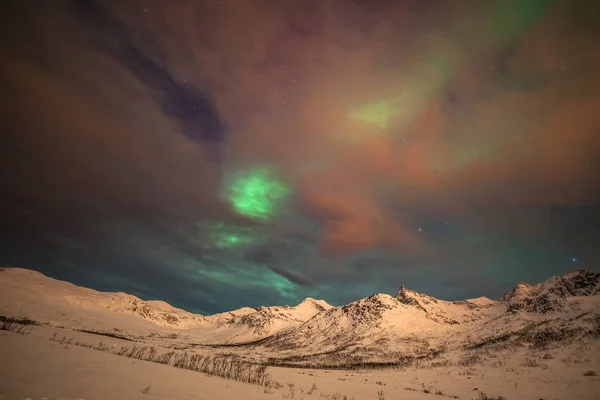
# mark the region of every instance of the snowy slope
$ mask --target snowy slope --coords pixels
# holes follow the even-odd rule
[[[172,330],[194,336],[204,343],[227,343],[256,340],[269,336],[279,331],[299,324],[309,319],[317,313],[332,307],[324,301],[308,298],[295,307],[285,306],[251,308],[245,307],[228,312],[205,317],[176,308],[163,301],[145,301],[129,294],[101,292],[53,279],[35,271],[17,268],[1,268],[0,273],[0,314],[13,317],[26,316],[32,320],[80,329],[105,330],[122,330],[136,335],[147,334],[149,330],[167,331]]]
[[[480,321],[487,320],[502,313],[496,303],[488,299],[480,299],[473,301],[450,302],[436,299],[401,287],[396,297],[383,294],[376,294],[318,314],[307,322],[294,328],[283,331],[266,340],[263,345],[267,352],[284,358],[300,351],[306,354],[317,354],[325,352],[335,352],[354,357],[387,359],[391,357],[401,357],[408,354],[427,354],[444,348],[450,337],[460,337],[461,333],[474,327]]]
[[[401,287],[394,297],[384,294],[376,294],[335,308],[321,300],[307,299],[294,307],[286,306],[244,308],[210,316],[193,314],[159,301],[147,301],[122,293],[103,293],[49,278],[39,273],[21,269],[1,269],[0,274],[0,314],[10,316],[24,315],[33,320],[58,324],[75,329],[118,330],[140,337],[147,337],[156,332],[177,336],[180,345],[230,346],[230,350],[284,360],[331,358],[332,353],[347,360],[366,359],[384,361],[396,360],[406,356],[426,356],[451,349],[478,348],[504,343],[535,346],[549,342],[558,343],[588,338],[600,338],[600,274],[584,271],[575,271],[551,278],[538,285],[520,283],[495,302],[484,297],[456,302],[445,301]]]
[[[285,330],[263,342],[264,349],[272,358],[301,364],[332,359],[331,354],[341,355],[344,362],[368,359],[372,361],[393,362],[406,356],[427,357],[447,350],[484,347],[502,343],[511,343],[515,346],[536,346],[551,343],[564,343],[587,338],[600,338],[600,297],[598,293],[598,283],[600,275],[585,271],[574,271],[557,277],[553,277],[538,285],[520,284],[506,293],[501,300],[495,301],[482,297],[475,299],[453,302],[441,300],[400,287],[396,297],[378,294],[320,313],[305,323],[291,329]]]
[[[124,293],[101,292],[77,286],[70,283],[53,279],[35,271],[17,268],[1,268],[0,273],[0,314],[14,317],[23,315],[33,320],[80,329],[89,329],[118,328],[139,333],[150,328],[179,329],[194,325],[204,320],[203,316],[191,313],[174,307],[163,301],[144,301],[134,296]]]
[[[283,330],[291,328],[301,324],[321,312],[333,308],[323,300],[318,300],[307,298],[295,307],[286,306],[260,307],[254,309],[245,307],[241,309],[206,317],[205,321],[189,331],[193,336],[201,337],[203,343],[221,344],[247,342],[265,338]]]

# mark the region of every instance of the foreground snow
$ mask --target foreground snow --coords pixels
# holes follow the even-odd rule
[[[0,330],[0,395],[4,399],[120,399],[270,399],[287,398],[306,399],[349,399],[361,400],[378,399],[378,392],[382,392],[385,399],[417,399],[448,398],[477,399],[481,390],[491,396],[504,396],[507,400],[520,399],[597,399],[600,392],[600,377],[582,375],[587,370],[600,371],[599,345],[560,350],[550,360],[525,352],[505,352],[488,358],[478,365],[462,366],[438,366],[424,365],[401,369],[365,370],[354,371],[281,368],[269,367],[269,373],[284,386],[271,391],[256,385],[242,383],[170,366],[132,359],[77,345],[65,345],[49,340],[56,333],[90,345],[97,345],[99,336],[48,327],[35,327],[28,336]],[[118,339],[100,338],[107,347],[120,346],[125,342]],[[524,361],[533,358],[538,362],[537,366],[524,366]]]
[[[33,271],[18,269],[0,269],[0,398],[9,399],[132,399],[136,398],[179,399],[242,399],[283,398],[375,399],[478,398],[483,391],[491,398],[522,399],[600,399],[600,369],[600,274],[580,270],[552,278],[539,285],[519,284],[497,301],[481,298],[455,302],[444,301],[401,287],[395,297],[379,293],[338,307],[309,298],[296,306],[244,308],[211,316],[193,314],[159,301],[144,301],[124,293],[103,293],[55,280]]]

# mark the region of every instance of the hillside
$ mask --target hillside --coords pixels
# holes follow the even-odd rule
[[[316,314],[332,307],[324,301],[308,298],[295,307],[283,306],[250,308],[246,307],[231,311],[210,316],[204,316],[176,308],[163,301],[145,301],[125,293],[102,292],[77,286],[70,283],[53,279],[35,271],[17,268],[1,268],[0,273],[0,292],[4,294],[0,300],[0,315],[15,317],[26,316],[32,320],[75,329],[114,331],[123,331],[136,336],[145,336],[151,333],[162,335],[174,332],[190,336],[203,342],[218,343],[227,343],[260,339],[308,320]]]
[[[521,282],[496,301],[483,297],[455,302],[442,300],[401,287],[395,297],[385,294],[375,294],[335,308],[321,300],[307,299],[295,306],[249,307],[209,316],[193,314],[160,301],[145,301],[124,293],[104,293],[49,278],[37,272],[21,269],[2,269],[0,273],[0,314],[7,316],[25,315],[36,321],[69,328],[121,333],[138,339],[171,338],[170,346],[181,348],[192,345],[204,348],[217,347],[229,351],[234,349],[242,357],[265,357],[276,363],[317,364],[342,360],[346,363],[375,362],[399,362],[407,357],[431,357],[450,350],[484,348],[500,344],[525,346],[568,343],[582,339],[600,338],[600,274],[584,271],[576,271],[550,278],[537,286]]]

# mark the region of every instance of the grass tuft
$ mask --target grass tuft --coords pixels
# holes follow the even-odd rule
[[[478,399],[481,400],[506,400],[505,397],[501,396],[493,397],[495,396],[490,396],[483,392],[479,391],[478,393],[479,395]]]

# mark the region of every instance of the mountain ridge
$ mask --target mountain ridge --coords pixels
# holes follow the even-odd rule
[[[374,294],[340,306],[331,306],[323,300],[307,298],[295,306],[246,307],[208,316],[190,313],[158,300],[145,301],[129,294],[100,292],[50,278],[29,269],[0,269],[0,291],[5,294],[0,300],[0,313],[16,315],[25,313],[30,318],[40,322],[77,329],[118,330],[142,337],[152,334],[166,336],[171,335],[208,346],[256,346],[258,342],[264,351],[284,358],[300,352],[316,353],[322,351],[349,352],[348,357],[364,353],[369,357],[374,356],[367,349],[401,348],[407,343],[424,351],[449,346],[467,346],[482,342],[491,337],[508,337],[532,324],[549,329],[570,329],[571,321],[578,320],[577,336],[599,331],[595,321],[600,321],[600,274],[582,270],[571,271],[535,285],[520,282],[495,301],[485,297],[456,301],[443,300],[408,289],[401,285],[396,295]]]
[[[562,293],[560,297],[573,296],[583,296],[600,294],[600,274],[585,270],[578,269],[550,277],[545,281],[538,284],[532,284],[522,281],[504,293],[500,299],[493,300],[485,296],[461,300],[452,301],[439,299],[424,293],[418,292],[401,285],[394,297],[403,304],[412,305],[425,309],[422,304],[441,303],[463,304],[467,302],[480,305],[492,302],[508,302],[516,297],[529,295],[532,290],[539,292],[541,288],[549,289],[551,293]],[[203,314],[195,313],[176,307],[162,300],[143,300],[136,296],[123,292],[106,292],[100,291],[50,277],[38,271],[34,270],[16,267],[0,267],[0,273],[7,272],[19,275],[40,277],[74,287],[97,293],[102,293],[129,297],[145,304],[154,305],[158,308],[172,311],[176,310],[199,316],[208,317],[230,313],[238,314],[244,310],[260,310],[274,308],[291,308],[298,307],[304,304],[314,304],[317,308],[327,309],[333,307],[324,300],[307,297],[295,306],[284,305],[249,307],[244,306],[238,309],[231,310],[205,316]]]

